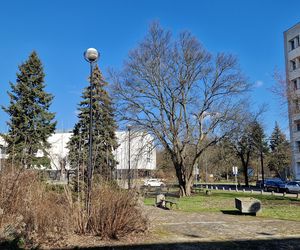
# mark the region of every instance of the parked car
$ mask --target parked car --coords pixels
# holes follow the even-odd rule
[[[144,186],[153,187],[164,187],[166,186],[165,183],[164,183],[159,179],[152,178],[154,179],[149,179],[144,181]]]
[[[293,193],[300,193],[300,182],[294,181],[290,181],[292,182],[288,182],[285,186],[286,192]]]
[[[270,180],[266,180],[264,184],[264,189],[265,191],[269,191],[282,192],[286,190],[285,184],[286,183],[279,179],[268,179]]]

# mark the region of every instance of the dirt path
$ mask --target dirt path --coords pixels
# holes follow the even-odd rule
[[[219,213],[189,213],[178,211],[165,210],[149,206],[147,208],[147,213],[152,224],[151,230],[164,242],[171,242],[216,241],[230,241],[253,240],[263,240],[296,238],[300,239],[300,222],[272,219],[268,219],[254,216],[234,215]]]
[[[76,245],[76,249],[87,249],[136,250],[140,249],[145,250],[196,250],[200,249],[207,250],[216,249],[237,250],[241,249],[246,250],[255,249],[259,250],[292,249],[300,249],[300,222],[264,218],[252,216],[226,214],[220,213],[190,213],[179,211],[169,210],[165,210],[151,206],[143,206],[143,210],[150,220],[150,231],[145,235],[137,235],[125,241],[103,241],[99,238],[91,236],[77,236],[69,237],[64,240],[64,244],[59,244],[55,247],[51,242],[51,248],[62,249],[73,249]]]

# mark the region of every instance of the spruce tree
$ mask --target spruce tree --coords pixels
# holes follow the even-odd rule
[[[266,138],[266,134],[265,136],[264,130],[262,126],[259,122],[255,121],[254,121],[252,125],[252,133],[251,137],[252,137],[254,148],[257,149],[258,153],[262,153],[267,154],[268,152],[268,144]]]
[[[283,179],[287,173],[288,175],[289,173],[289,167],[291,163],[291,152],[289,143],[285,135],[280,129],[278,124],[276,121],[274,129],[271,135],[270,146],[271,152],[268,167],[269,165],[270,170],[275,171],[276,175],[281,178]]]
[[[101,175],[104,179],[110,179],[112,172],[116,166],[116,162],[113,155],[113,150],[117,148],[118,145],[115,133],[117,127],[114,118],[114,111],[111,99],[108,93],[105,89],[106,83],[97,65],[93,71],[92,95],[93,97],[92,102],[93,128],[92,126],[93,140],[93,160],[94,172]],[[78,121],[75,125],[72,136],[68,144],[69,152],[69,159],[71,167],[74,169],[85,167],[88,165],[89,136],[89,124],[90,120],[89,115],[90,91],[90,85],[83,90],[82,100],[79,105],[78,111],[79,109]]]
[[[3,135],[8,144],[7,151],[9,155],[9,159],[13,165],[17,165],[28,168],[44,166],[45,167],[50,165],[50,161],[47,155],[47,150],[50,146],[46,139],[55,131],[56,122],[54,120],[55,114],[49,111],[49,108],[53,99],[53,96],[45,91],[44,77],[45,77],[42,64],[36,52],[33,51],[30,55],[27,61],[20,65],[15,84],[10,83],[11,88],[11,92],[8,92],[10,103],[8,107],[2,107],[9,115],[11,119],[7,122],[9,129],[8,134]]]

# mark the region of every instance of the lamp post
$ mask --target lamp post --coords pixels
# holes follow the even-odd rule
[[[128,132],[128,189],[131,189],[131,131],[132,127],[129,123],[127,126]]]
[[[89,114],[89,155],[88,159],[87,176],[87,188],[86,203],[86,207],[88,219],[90,218],[91,208],[91,197],[92,177],[93,170],[92,161],[92,152],[93,148],[92,147],[93,139],[92,128],[93,124],[92,113],[92,106],[93,102],[92,100],[93,74],[93,70],[96,63],[99,57],[99,55],[98,51],[94,48],[88,48],[84,53],[84,57],[86,61],[90,63],[90,93]]]
[[[262,182],[262,188],[264,188],[265,179],[264,176],[264,159],[262,145],[260,148],[260,156],[261,168]]]

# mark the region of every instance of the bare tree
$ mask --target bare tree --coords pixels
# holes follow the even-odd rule
[[[180,188],[180,196],[189,196],[191,192],[191,187],[193,180],[193,169],[201,154],[210,146],[216,143],[233,129],[235,117],[238,112],[241,94],[248,89],[248,85],[238,66],[237,61],[234,56],[221,53],[214,56],[204,49],[197,39],[188,32],[181,33],[176,41],[172,40],[171,33],[162,29],[159,24],[155,23],[151,25],[148,36],[131,52],[122,72],[110,74],[114,82],[114,96],[119,112],[119,118],[145,130],[154,135],[156,139],[168,152],[174,165]],[[193,154],[189,151],[193,148]]]
[[[273,75],[274,82],[270,89],[269,90],[273,93],[276,98],[277,102],[279,103],[282,108],[281,115],[282,115],[287,118],[290,112],[290,115],[297,113],[299,113],[300,108],[300,99],[296,92],[299,88],[300,84],[298,79],[290,80],[287,79],[285,73],[276,68],[275,69]]]
[[[215,145],[209,150],[208,154],[206,154],[208,159],[202,159],[202,166],[206,167],[205,164],[208,164],[207,168],[209,169],[210,173],[212,173],[216,179],[224,178],[228,181],[232,171],[232,167],[237,165],[237,164],[239,160],[234,151],[233,151],[230,143],[229,140],[224,140]]]
[[[262,105],[256,112],[251,112],[250,108],[244,108],[243,113],[239,114],[239,119],[237,120],[239,125],[233,132],[230,136],[226,138],[229,146],[233,151],[239,159],[242,166],[242,170],[244,177],[245,185],[249,187],[249,179],[248,175],[249,165],[250,161],[255,157],[258,152],[263,153],[266,147],[265,136],[264,131],[262,126],[261,117],[267,109],[266,105]]]
[[[292,99],[296,96],[292,96],[294,92],[293,90],[292,92],[292,86],[290,83],[288,86],[286,79],[286,75],[278,69],[276,67],[273,74],[274,83],[269,90],[273,93],[276,98],[278,102],[285,110],[285,115],[286,113],[288,99]]]
[[[237,157],[239,158],[242,165],[242,170],[244,177],[245,185],[249,187],[249,181],[248,172],[250,160],[250,158],[253,154],[255,150],[255,147],[253,139],[254,121],[251,121],[250,123],[244,126],[241,130],[236,133],[234,133],[230,140],[231,142],[231,146]]]

